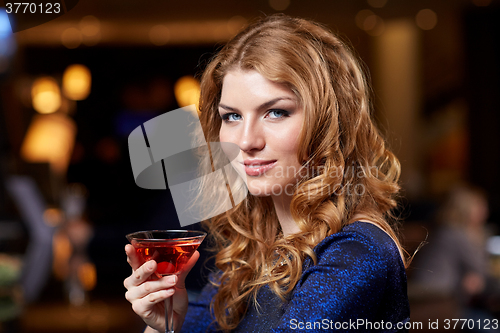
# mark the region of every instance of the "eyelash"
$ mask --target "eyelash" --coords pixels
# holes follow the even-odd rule
[[[290,116],[290,112],[286,111],[287,110],[277,109],[273,109],[268,112],[269,115],[272,112],[278,112],[282,113],[282,117],[287,117]],[[281,117],[277,117],[280,118],[281,118]]]
[[[229,117],[233,115],[239,115],[236,113],[224,113],[226,114],[222,114],[221,117],[222,120],[227,123],[231,122],[234,120],[229,120]]]
[[[271,113],[281,113],[281,116],[279,117],[271,118],[273,119],[277,119],[290,116],[290,112],[280,109],[272,109],[267,112],[266,116],[270,114]],[[239,114],[235,113],[225,113],[220,116],[223,121],[227,123],[233,122],[235,120],[229,120],[229,117],[233,115],[236,115],[240,116]]]

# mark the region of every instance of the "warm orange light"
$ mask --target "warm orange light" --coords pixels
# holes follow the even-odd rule
[[[365,30],[369,35],[374,36],[378,36],[382,35],[385,29],[385,21],[379,16],[375,16],[371,18],[367,21],[374,20],[374,24],[373,22],[369,22],[369,26],[374,26],[370,29]]]
[[[196,105],[196,109],[199,110],[200,86],[198,81],[194,78],[190,76],[184,76],[179,79],[175,84],[174,91],[176,99],[180,107],[185,107],[193,104]]]
[[[365,21],[370,17],[375,15],[371,10],[366,9],[359,11],[356,15],[355,20],[356,24],[360,29],[365,30],[366,30],[366,25]]]
[[[44,211],[43,216],[44,222],[48,225],[52,227],[54,227],[60,225],[63,221],[63,215],[61,210],[57,208],[48,208]]]
[[[61,43],[66,47],[69,49],[74,49],[80,46],[82,42],[82,33],[77,29],[73,27],[72,27],[65,29],[61,36]]]
[[[73,252],[73,248],[70,241],[66,235],[62,232],[57,232],[53,237],[53,270],[54,274],[58,279],[63,280],[68,276],[69,272],[69,261]]]
[[[93,46],[99,43],[101,39],[101,24],[99,19],[91,15],[89,15],[82,18],[79,23],[80,30],[83,44],[87,46]]]
[[[237,15],[229,19],[227,23],[227,27],[228,31],[231,35],[235,35],[236,34],[243,28],[247,25],[247,21],[244,17]]]
[[[29,127],[21,148],[21,155],[23,159],[29,162],[35,162],[42,163],[49,162],[53,171],[61,173],[65,171],[69,162],[73,148],[76,131],[76,126],[73,120],[63,114],[51,114],[49,115],[36,115],[33,119]]]
[[[377,36],[381,35],[384,31],[385,27],[385,23],[383,19],[377,15],[376,15],[370,10],[366,9],[358,12],[355,18],[356,23],[359,28],[365,31],[372,36]]]
[[[437,15],[433,10],[429,9],[421,9],[417,14],[415,18],[417,26],[421,28],[423,30],[430,30],[434,28],[437,24]]]
[[[282,11],[286,10],[289,6],[290,4],[290,0],[269,0],[269,4],[274,10],[278,11]]]
[[[43,77],[38,79],[33,82],[31,91],[33,108],[40,113],[45,114],[53,113],[59,109],[61,105],[61,97],[59,87],[55,79],[51,77]]]
[[[170,31],[166,26],[159,24],[161,25],[156,25],[152,27],[149,33],[150,40],[154,45],[161,46],[165,45],[169,42],[170,38]]]
[[[83,17],[80,21],[79,25],[81,30],[82,35],[92,37],[90,36],[95,36],[99,34],[101,29],[101,27],[100,20],[94,16],[90,15]]]
[[[72,100],[83,100],[89,95],[91,86],[91,73],[89,69],[85,66],[80,64],[75,64],[67,67],[63,75],[63,92],[66,97]]]
[[[82,286],[85,290],[89,291],[95,288],[97,280],[97,277],[95,265],[89,262],[86,262],[81,264],[78,268],[78,277]]]

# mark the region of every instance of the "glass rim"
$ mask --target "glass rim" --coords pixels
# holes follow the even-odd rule
[[[163,230],[157,229],[159,230],[148,230],[138,231],[130,233],[125,236],[129,241],[135,240],[140,241],[163,241],[161,242],[169,241],[188,240],[207,236],[207,232],[196,230],[173,230],[175,229],[169,230],[170,229]],[[168,238],[169,239],[161,238],[151,238],[139,237],[133,236],[139,234],[147,235],[147,233],[156,233],[182,233],[193,234],[186,237]]]

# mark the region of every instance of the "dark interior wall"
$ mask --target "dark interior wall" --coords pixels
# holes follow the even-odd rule
[[[468,119],[470,132],[470,178],[471,182],[485,189],[490,197],[491,219],[497,221],[500,217],[500,152],[500,7],[492,8],[477,8],[467,12],[464,19],[466,50],[466,82],[469,111]]]

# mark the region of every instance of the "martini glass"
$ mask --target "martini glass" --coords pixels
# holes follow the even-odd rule
[[[178,274],[191,257],[207,235],[206,232],[186,230],[153,230],[149,231],[140,231],[125,235],[135,249],[140,258],[145,262],[154,259],[157,263],[156,276],[160,278],[163,276]],[[174,333],[172,296],[165,300],[165,313],[166,333]]]

